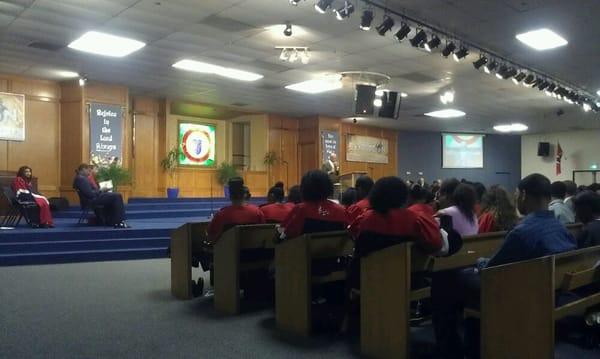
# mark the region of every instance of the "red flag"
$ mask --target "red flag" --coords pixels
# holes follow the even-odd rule
[[[560,175],[561,173],[561,162],[563,154],[563,152],[559,142],[557,143],[556,160],[556,175]]]

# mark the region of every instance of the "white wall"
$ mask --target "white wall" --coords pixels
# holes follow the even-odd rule
[[[548,177],[550,181],[572,179],[572,170],[590,169],[591,165],[595,164],[600,166],[600,130],[589,130],[585,131],[576,131],[549,133],[533,135],[523,135],[521,139],[521,158],[522,176],[524,177],[532,173],[540,173]],[[562,175],[556,176],[555,169],[556,147],[559,141],[563,152],[562,165]],[[537,156],[537,150],[538,142],[550,142],[551,146],[550,151],[550,156],[546,157],[541,157]]]

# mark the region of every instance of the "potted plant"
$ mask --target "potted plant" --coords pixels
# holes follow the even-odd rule
[[[217,179],[220,184],[224,186],[224,196],[229,199],[229,190],[228,183],[230,179],[236,177],[240,177],[240,176],[237,170],[233,165],[226,162],[222,162],[217,169]]]
[[[272,181],[271,174],[271,167],[275,164],[277,163],[278,159],[277,155],[275,151],[270,151],[265,154],[265,155],[263,159],[263,164],[267,167],[268,171],[268,175],[269,183],[273,182]]]
[[[178,162],[178,158],[180,153],[179,148],[176,146],[169,151],[164,159],[162,159],[160,164],[164,172],[167,172],[169,176],[171,185],[176,185],[175,179]],[[178,197],[179,191],[179,187],[167,187],[167,197],[170,199],[174,199]]]
[[[98,169],[97,178],[99,182],[106,181],[112,181],[113,186],[113,190],[117,191],[117,186],[130,183],[131,173],[126,169],[117,164],[114,163],[107,166],[99,167]]]

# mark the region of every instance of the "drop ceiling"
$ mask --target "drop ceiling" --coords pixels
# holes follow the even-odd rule
[[[313,10],[314,0],[303,1],[295,8],[286,0],[170,0],[166,1],[126,0],[0,0],[0,73],[4,73],[55,79],[54,70],[76,71],[92,80],[125,85],[136,95],[175,98],[233,107],[240,110],[272,112],[298,116],[319,114],[352,118],[353,90],[349,88],[313,96],[284,89],[286,85],[316,78],[320,75],[345,71],[372,71],[391,75],[390,89],[409,93],[404,99],[399,120],[357,119],[362,122],[398,129],[491,132],[494,124],[524,122],[532,132],[600,128],[600,116],[546,96],[542,92],[518,86],[474,70],[471,63],[477,56],[473,54],[461,63],[442,58],[438,51],[431,54],[413,48],[406,42],[399,44],[389,34],[385,37],[358,29],[361,5],[350,20],[340,22],[332,15],[320,15]],[[456,34],[466,40],[595,93],[600,87],[600,69],[596,64],[600,51],[597,40],[600,36],[600,5],[597,1],[577,0],[497,0],[435,0],[403,1],[388,1],[394,9]],[[89,29],[133,38],[148,43],[142,50],[121,59],[106,58],[69,49],[65,46]],[[170,66],[184,57],[264,74],[264,79],[249,83],[181,71]],[[539,53],[515,40],[515,34],[546,26],[568,38],[568,46]],[[443,108],[438,92],[451,86],[456,92],[455,107],[468,113],[466,117],[457,119],[433,119],[423,117],[423,113]],[[281,62],[276,46],[308,46],[312,51],[309,65]],[[289,38],[264,28],[286,21],[304,29]],[[34,41],[59,46],[58,50],[50,51],[28,46]],[[375,23],[381,20],[382,13],[376,13]],[[556,115],[562,108],[564,115]]]

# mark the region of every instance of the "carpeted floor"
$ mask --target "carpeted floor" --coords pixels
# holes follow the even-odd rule
[[[264,358],[339,358],[358,357],[358,343],[336,335],[324,335],[304,340],[284,335],[276,330],[272,310],[264,310],[233,317],[223,317],[214,312],[210,298],[179,302],[170,295],[170,268],[168,259],[8,267],[0,268],[0,358]],[[558,345],[557,358],[591,358],[598,354],[584,351],[572,346]],[[426,326],[415,330],[412,338],[431,343],[431,329]],[[201,274],[196,269],[193,277]]]

